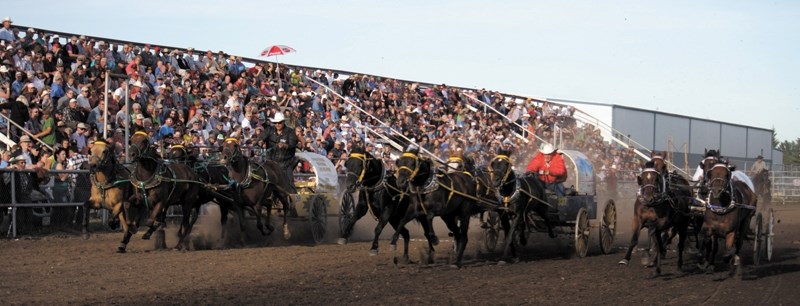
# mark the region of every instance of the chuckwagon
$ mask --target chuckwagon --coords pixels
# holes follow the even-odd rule
[[[546,214],[555,235],[573,240],[576,254],[580,257],[584,257],[587,253],[592,229],[597,228],[601,251],[606,255],[611,252],[616,230],[617,217],[615,201],[611,199],[607,200],[602,207],[602,216],[598,218],[597,196],[595,187],[593,167],[588,158],[581,152],[569,150],[560,150],[565,162],[569,176],[568,181],[563,184],[567,190],[565,195],[558,197],[554,194],[550,194],[546,199],[541,199],[548,207]],[[499,213],[491,213],[483,227],[485,248],[493,251],[496,245],[498,232],[500,231]],[[540,232],[548,232],[547,224],[543,218],[532,210],[526,210],[522,224],[523,235]],[[507,202],[512,195],[502,200]],[[520,235],[514,235],[519,239]]]

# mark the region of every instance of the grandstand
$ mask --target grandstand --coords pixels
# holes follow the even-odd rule
[[[8,93],[0,95],[5,110],[0,118],[1,141],[11,148],[26,133],[46,151],[33,158],[34,165],[48,167],[47,152],[76,145],[73,137],[82,122],[86,124],[85,141],[109,138],[122,145],[127,125],[140,126],[161,142],[182,143],[202,147],[215,147],[226,137],[236,137],[252,147],[264,147],[263,132],[270,128],[269,118],[279,111],[287,115],[287,125],[295,129],[300,142],[297,149],[316,152],[336,160],[344,155],[354,142],[370,142],[376,156],[388,156],[410,142],[415,142],[437,159],[445,159],[449,149],[459,148],[474,156],[478,163],[485,163],[504,142],[512,142],[519,156],[528,154],[544,142],[554,143],[563,148],[585,151],[599,169],[617,169],[632,177],[651,148],[662,150],[659,138],[637,144],[633,126],[620,123],[625,120],[603,121],[580,109],[589,105],[570,101],[523,97],[483,89],[479,90],[436,84],[423,83],[351,72],[283,64],[188,47],[154,46],[142,43],[11,25],[16,41],[3,43],[2,58],[6,72],[0,76],[9,86]],[[50,115],[51,123],[40,117],[30,117],[28,110],[37,107]],[[751,150],[746,149],[743,158],[754,158]],[[48,125],[54,137],[43,137]],[[624,111],[623,107],[613,106],[613,113]],[[20,102],[27,107],[11,107]],[[746,127],[761,132],[766,130]]]

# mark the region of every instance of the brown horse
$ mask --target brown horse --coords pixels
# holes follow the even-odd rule
[[[719,161],[706,173],[706,177],[709,194],[704,217],[704,222],[701,232],[704,239],[705,253],[704,260],[699,267],[709,273],[714,272],[714,260],[718,247],[716,238],[724,238],[726,247],[725,260],[731,264],[730,275],[741,276],[741,261],[738,255],[749,229],[750,220],[756,208],[757,202],[755,194],[746,183],[740,181],[732,180],[732,172],[726,163]]]
[[[163,225],[166,215],[167,207],[173,205],[181,205],[183,215],[181,227],[178,233],[179,239],[176,249],[188,249],[188,236],[192,228],[190,217],[194,208],[199,208],[200,204],[198,200],[202,184],[191,168],[186,165],[161,160],[156,153],[148,135],[143,132],[136,132],[130,139],[130,158],[135,164],[135,168],[130,177],[131,182],[133,186],[137,209],[145,207],[152,208],[146,224],[149,228],[142,238],[146,240]]]
[[[687,229],[691,219],[689,207],[692,196],[687,181],[678,176],[671,177],[656,169],[653,162],[648,162],[641,174],[636,178],[640,188],[639,194],[634,205],[634,215],[632,223],[632,236],[630,245],[624,259],[618,262],[622,265],[627,265],[631,257],[633,249],[637,246],[640,232],[644,227],[648,228],[650,239],[655,242],[655,251],[653,263],[656,268],[656,276],[661,274],[661,261],[666,252],[664,239],[662,235],[672,228],[679,235],[678,248],[678,257],[677,270],[681,272],[683,261],[683,253],[686,237]]]
[[[84,203],[83,210],[82,231],[85,239],[89,238],[88,228],[89,214],[89,209],[107,209],[112,211],[112,218],[118,216],[125,236],[116,250],[120,253],[125,253],[131,236],[135,233],[138,221],[127,219],[124,211],[129,204],[128,200],[133,193],[129,178],[131,172],[126,168],[117,162],[115,146],[102,141],[95,141],[90,150],[89,167],[90,165],[91,195],[89,200]]]
[[[284,216],[283,224],[284,236],[287,240],[292,236],[288,226],[287,218],[292,211],[290,192],[293,188],[292,182],[286,180],[281,167],[276,163],[268,160],[261,163],[252,162],[242,154],[238,138],[228,138],[223,142],[220,162],[228,168],[230,176],[230,184],[235,188],[236,200],[244,209],[249,209],[256,217],[257,227],[264,236],[270,234],[274,229],[270,222],[272,209],[276,200],[282,203]],[[262,208],[266,208],[266,223],[261,223]],[[240,224],[244,232],[243,212],[239,214]]]
[[[408,192],[412,202],[405,214],[398,224],[390,245],[396,248],[396,244],[402,229],[410,221],[421,215],[427,216],[427,224],[431,224],[433,217],[440,216],[454,236],[456,248],[456,258],[455,265],[461,267],[463,255],[468,241],[468,229],[471,216],[476,213],[475,200],[475,184],[471,177],[461,172],[447,173],[442,173],[437,170],[430,159],[420,157],[418,147],[410,145],[396,162],[398,168],[397,183],[399,188]],[[432,262],[434,249],[430,239],[428,261]],[[408,257],[404,257],[404,261],[408,261]]]
[[[771,203],[771,184],[770,175],[768,170],[764,169],[755,174],[752,178],[753,183],[755,188],[755,192],[758,197],[761,197],[762,203],[767,204]]]

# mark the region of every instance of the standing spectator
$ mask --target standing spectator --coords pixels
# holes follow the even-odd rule
[[[14,35],[13,31],[10,27],[13,22],[10,18],[11,17],[5,17],[2,22],[2,29],[0,29],[0,40],[6,41],[9,42],[13,42],[16,40],[16,36]]]

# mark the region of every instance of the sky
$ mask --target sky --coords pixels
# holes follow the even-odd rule
[[[1,15],[11,17],[15,24],[73,33],[204,50],[209,49],[254,58],[267,46],[278,44],[294,47],[298,52],[278,58],[282,63],[329,68],[424,82],[494,90],[519,95],[616,104],[776,130],[779,141],[800,139],[800,72],[800,1],[433,1],[238,1],[102,1],[86,0],[78,2],[41,0],[7,2]]]

